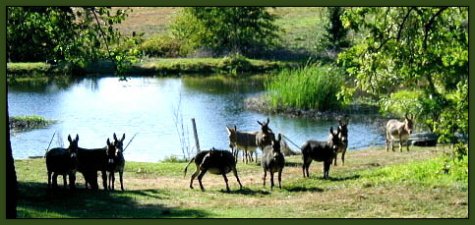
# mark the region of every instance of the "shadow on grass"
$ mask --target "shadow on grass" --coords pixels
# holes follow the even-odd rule
[[[324,190],[324,189],[316,187],[288,187],[284,188],[286,191],[291,192],[323,192]]]
[[[288,167],[302,167],[303,165],[303,163],[301,162],[285,162],[285,166]]]
[[[99,218],[156,218],[179,217],[187,217],[198,218],[211,216],[208,212],[201,210],[169,207],[163,204],[159,204],[160,200],[169,198],[169,193],[158,190],[151,189],[147,190],[121,191],[114,191],[112,192],[101,190],[96,191],[79,188],[73,192],[66,189],[48,190],[45,183],[19,182],[19,200],[18,204],[19,210],[19,217],[58,217]],[[140,203],[139,199],[144,199],[144,202],[154,202],[152,203]]]
[[[242,189],[232,190],[229,192],[228,192],[225,190],[221,190],[221,192],[226,193],[232,194],[247,195],[269,195],[271,192],[264,190],[255,190],[243,187]]]
[[[335,181],[339,181],[354,180],[360,178],[361,176],[356,174],[356,175],[349,176],[343,177],[330,177],[326,179],[322,177],[317,178],[321,180]]]

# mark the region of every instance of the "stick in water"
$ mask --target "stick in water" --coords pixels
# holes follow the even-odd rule
[[[46,150],[45,151],[45,156],[46,154],[46,153],[49,149],[55,135],[56,131],[55,131],[52,137]]]
[[[123,150],[124,153],[125,151],[130,144],[136,136],[138,133],[135,133],[132,138],[131,138],[129,142]]]

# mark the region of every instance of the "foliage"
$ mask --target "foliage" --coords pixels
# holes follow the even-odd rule
[[[184,56],[181,49],[181,42],[177,39],[169,36],[163,35],[152,37],[142,43],[138,46],[138,50],[142,52],[146,55],[150,57],[173,57]]]
[[[285,69],[265,84],[271,104],[274,108],[285,107],[294,107],[306,109],[316,109],[324,111],[337,108],[340,106],[336,95],[340,90],[343,80],[341,71],[336,68],[330,66],[308,65],[304,67],[296,69]]]
[[[323,37],[322,41],[327,42],[328,48],[339,52],[341,48],[345,48],[349,47],[349,41],[347,37],[348,33],[348,28],[344,27],[340,18],[343,13],[345,9],[342,7],[328,7],[327,10],[329,21],[329,23],[325,25],[326,32]]]
[[[264,7],[194,7],[190,8],[186,8],[182,11],[183,15],[179,16],[172,29],[172,33],[177,37],[182,38],[186,38],[189,40],[188,45],[192,47],[196,47],[200,46],[211,49],[217,55],[232,53],[239,53],[245,55],[254,54],[275,44],[277,37],[277,27],[273,24],[275,17],[266,11]]]
[[[223,70],[230,74],[237,75],[238,73],[242,73],[246,71],[250,71],[252,66],[251,62],[245,57],[238,53],[232,55],[224,57],[221,61],[219,67]]]
[[[463,97],[463,93],[467,92],[468,70],[468,7],[380,7],[378,8],[353,8],[346,10],[341,18],[345,27],[349,28],[358,33],[359,37],[355,45],[339,55],[339,63],[345,70],[349,77],[341,95],[350,99],[357,90],[370,94],[381,99],[381,104],[383,108],[398,98],[411,97],[407,94],[417,90],[419,97],[411,105],[420,108],[410,109],[416,111],[422,109],[426,117],[424,123],[432,127],[432,129],[443,136],[454,135],[456,131],[465,132],[468,125],[468,116],[464,116],[468,109],[468,98]],[[386,109],[394,110],[387,106]],[[458,101],[452,100],[457,97]]]
[[[120,74],[125,64],[124,60],[130,60],[125,54],[131,53],[120,48],[119,43],[125,40],[117,29],[113,26],[120,23],[128,16],[128,10],[117,9],[114,14],[111,9],[107,7],[9,7],[7,18],[7,35],[8,39],[7,46],[9,61],[44,61],[48,60],[69,62],[76,66],[84,67],[88,61],[103,58],[108,58],[114,61]]]

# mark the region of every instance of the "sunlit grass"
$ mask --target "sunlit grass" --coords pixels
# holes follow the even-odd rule
[[[429,148],[415,147],[409,152],[386,152],[382,146],[366,150],[352,151],[347,154],[345,165],[331,166],[330,179],[326,180],[322,179],[322,162],[313,162],[310,168],[310,178],[303,178],[301,167],[301,156],[287,157],[282,180],[283,189],[270,189],[268,180],[266,188],[262,186],[262,168],[255,163],[245,164],[239,162],[237,166],[240,179],[244,187],[241,191],[233,174],[228,174],[231,193],[226,193],[222,176],[208,174],[202,179],[206,192],[200,191],[198,181],[194,182],[194,189],[189,188],[190,176],[195,170],[194,162],[189,166],[187,176],[183,176],[183,170],[187,163],[183,162],[178,163],[164,162],[155,163],[127,162],[125,168],[124,179],[126,191],[95,191],[85,190],[83,177],[78,173],[78,190],[72,194],[68,190],[46,191],[46,171],[44,159],[19,160],[15,162],[20,188],[19,217],[71,217],[104,218],[123,217],[140,218],[193,217],[284,218],[324,218],[328,217],[335,218],[355,217],[360,218],[389,217],[459,217],[466,218],[468,214],[468,178],[464,171],[468,172],[467,160],[452,165],[448,173],[443,172],[446,148]]]

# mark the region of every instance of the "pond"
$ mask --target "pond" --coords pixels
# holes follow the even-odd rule
[[[337,127],[337,121],[319,121],[275,115],[268,115],[246,110],[243,103],[246,98],[263,93],[263,81],[265,76],[260,75],[248,76],[244,78],[229,78],[219,75],[213,76],[188,76],[167,78],[153,77],[133,77],[121,82],[117,77],[100,77],[75,79],[67,82],[48,82],[37,84],[10,84],[8,92],[8,99],[10,116],[29,115],[39,115],[58,122],[48,127],[25,132],[13,133],[11,139],[14,159],[23,159],[32,156],[42,156],[51,140],[53,140],[50,148],[68,144],[67,136],[79,134],[79,145],[86,148],[105,147],[107,138],[112,138],[114,131],[118,135],[126,134],[125,145],[134,137],[125,151],[125,160],[148,162],[156,162],[171,156],[183,157],[189,151],[195,151],[191,119],[195,118],[200,147],[205,150],[213,147],[221,149],[228,149],[227,126],[237,125],[238,130],[252,131],[260,129],[257,121],[264,121],[269,118],[271,127],[275,133],[283,133],[299,146],[309,139],[326,140],[330,126]],[[367,122],[351,120],[349,126],[349,150],[355,150],[374,145],[384,145],[384,136],[376,125]],[[289,145],[295,151],[299,151],[295,146]],[[52,139],[54,133],[56,137]]]

